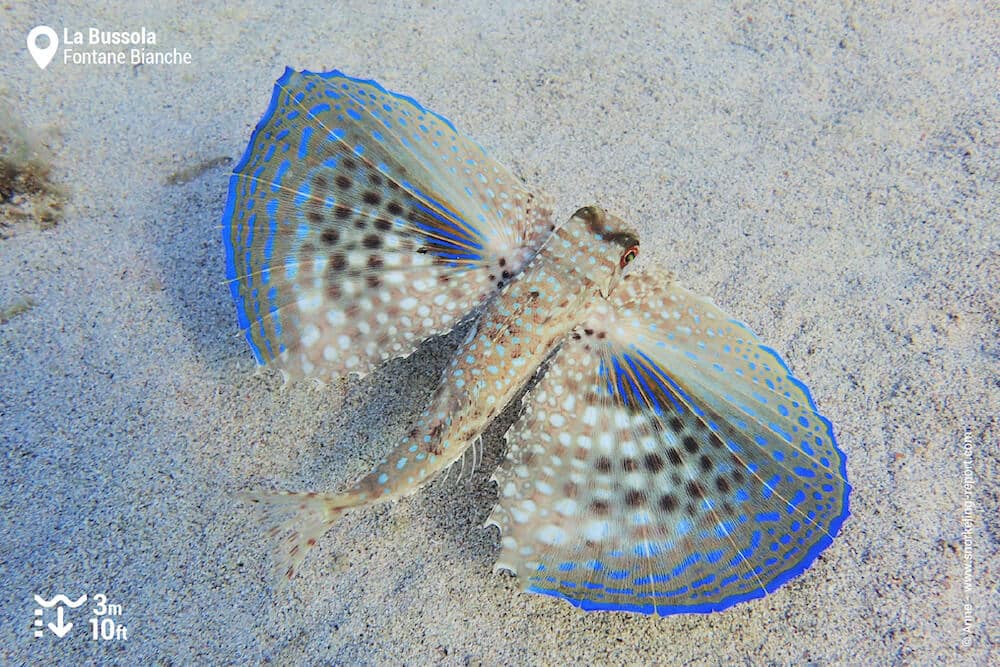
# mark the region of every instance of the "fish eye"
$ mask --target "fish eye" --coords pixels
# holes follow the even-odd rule
[[[628,264],[632,262],[638,254],[639,250],[639,245],[635,245],[630,248],[621,256],[620,263],[621,268],[625,268]]]

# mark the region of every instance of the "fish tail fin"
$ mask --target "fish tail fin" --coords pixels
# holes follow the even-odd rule
[[[332,527],[347,510],[361,503],[355,494],[333,494],[309,492],[255,492],[241,494],[241,499],[255,505],[267,530],[268,536],[276,539],[274,555],[275,580],[283,586],[294,577],[306,555],[316,543],[318,539]]]

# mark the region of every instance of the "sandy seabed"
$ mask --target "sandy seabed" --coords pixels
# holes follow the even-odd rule
[[[711,664],[756,663],[997,664],[1000,621],[998,493],[998,222],[1000,17],[980,2],[913,3],[897,1],[806,6],[777,3],[477,3],[454,7],[356,2],[271,4],[181,3],[168,9],[102,2],[13,2],[0,11],[0,103],[50,145],[54,180],[69,192],[65,216],[53,230],[21,222],[0,245],[0,305],[31,303],[0,325],[0,509],[0,662],[7,664],[377,664]],[[490,572],[498,547],[495,532],[479,528],[496,498],[489,478],[513,411],[487,431],[484,465],[460,481],[441,482],[397,504],[351,514],[325,537],[289,590],[277,596],[269,587],[269,543],[236,493],[259,486],[337,490],[368,469],[403,431],[432,388],[453,340],[438,341],[368,377],[317,388],[255,371],[226,287],[219,227],[229,176],[285,65],[375,79],[447,116],[530,183],[555,195],[560,219],[596,201],[635,224],[644,238],[642,264],[668,267],[748,324],[783,355],[835,425],[853,487],[852,514],[840,536],[809,571],[769,596],[713,615],[658,618],[582,613],[554,599],[520,593],[512,578]],[[156,50],[192,53],[192,65],[100,67],[53,63],[42,72],[27,55],[24,36],[38,23],[73,30],[156,30]],[[67,637],[34,637],[34,596],[106,594],[128,639],[90,640],[86,613]]]

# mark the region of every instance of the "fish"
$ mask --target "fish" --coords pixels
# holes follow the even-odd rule
[[[280,370],[288,379],[362,377],[392,359],[411,355],[425,340],[468,326],[426,406],[376,468],[340,492],[251,491],[245,498],[258,507],[276,547],[277,579],[291,580],[316,542],[346,513],[413,494],[457,463],[507,405],[521,396],[520,414],[505,435],[506,454],[493,475],[499,498],[484,525],[498,528],[501,542],[495,570],[514,574],[524,590],[564,600],[579,609],[665,615],[715,612],[768,594],[812,565],[833,540],[849,515],[850,484],[832,425],[779,354],[708,298],[691,292],[671,272],[634,266],[641,246],[637,229],[598,205],[583,206],[566,220],[555,220],[552,198],[527,186],[445,118],[409,97],[337,71],[319,73],[287,69],[274,86],[271,102],[231,177],[223,222],[226,275],[244,336],[258,364]]]

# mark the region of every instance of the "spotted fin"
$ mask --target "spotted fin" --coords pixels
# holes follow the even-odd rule
[[[761,344],[746,326],[729,318],[709,300],[689,293],[667,275],[633,274],[625,278],[611,298],[567,339],[534,389],[525,398],[525,413],[507,434],[509,454],[496,475],[501,496],[488,521],[501,527],[502,550],[496,567],[515,572],[529,591],[556,596],[586,610],[620,610],[662,614],[715,611],[767,594],[806,569],[832,541],[849,512],[844,454],[837,447],[830,422],[819,414],[806,387],[793,377],[778,354]]]
[[[280,585],[284,585],[294,577],[305,557],[316,544],[319,538],[331,528],[347,511],[363,503],[363,499],[354,493],[336,494],[308,492],[258,492],[241,494],[240,499],[255,506],[270,537],[274,538],[273,568],[275,581]]]
[[[223,222],[228,278],[241,326],[259,363],[279,366],[293,375],[336,376],[351,372],[364,374],[386,359],[410,354],[425,338],[447,332],[478,307],[525,265],[551,233],[551,205],[546,198],[528,192],[520,181],[442,117],[427,110],[413,99],[387,91],[375,82],[355,79],[341,74],[288,71],[277,82],[270,105],[232,177]]]

